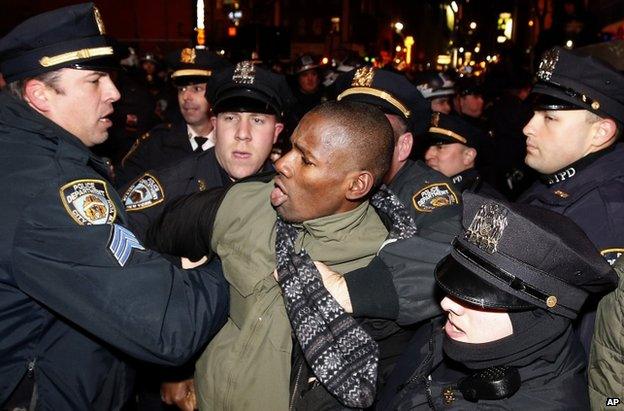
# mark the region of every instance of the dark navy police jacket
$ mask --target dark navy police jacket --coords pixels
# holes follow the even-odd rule
[[[118,196],[106,178],[106,166],[75,137],[5,92],[0,94],[0,189],[2,193],[0,235],[0,406],[6,405],[18,386],[30,385],[36,393],[36,410],[76,410],[119,409],[126,400],[132,385],[132,377],[127,361],[129,357],[165,365],[176,365],[187,361],[220,328],[227,313],[227,288],[223,279],[209,271],[179,270],[156,253],[145,249],[128,229],[128,219]]]

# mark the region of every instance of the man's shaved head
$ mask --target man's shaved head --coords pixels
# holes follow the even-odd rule
[[[375,177],[375,186],[379,185],[383,176],[387,171],[390,165],[394,148],[394,139],[393,130],[385,115],[377,108],[368,104],[345,101],[338,102],[327,102],[312,109],[306,116],[321,118],[325,119],[323,130],[323,143],[333,148],[332,153],[342,152],[342,147],[348,151],[349,167],[359,170],[369,170]]]

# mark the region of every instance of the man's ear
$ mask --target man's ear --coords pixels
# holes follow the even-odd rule
[[[368,171],[364,170],[365,171],[355,171],[351,173],[347,176],[348,185],[346,195],[347,200],[356,201],[360,200],[366,196],[372,189],[374,185],[375,179],[372,173]]]
[[[276,123],[275,126],[274,133],[273,144],[275,144],[277,142],[279,135],[283,130],[284,128],[284,124],[282,123]]]
[[[474,166],[477,154],[477,150],[471,147],[466,147],[463,153],[463,162],[465,166]]]
[[[407,132],[398,137],[396,144],[396,148],[399,162],[405,162],[411,153],[414,141],[413,136],[411,132]]]
[[[611,144],[613,140],[617,134],[617,126],[614,120],[607,118],[603,118],[599,120],[592,124],[593,135],[592,136],[592,146],[596,148],[601,149]]]
[[[212,124],[213,129],[216,128],[217,121],[217,117],[218,116],[214,115],[210,117],[210,120]]]
[[[50,109],[50,94],[51,90],[40,80],[32,79],[27,81],[24,87],[24,93],[23,97],[28,104],[37,111],[41,113],[47,113]]]

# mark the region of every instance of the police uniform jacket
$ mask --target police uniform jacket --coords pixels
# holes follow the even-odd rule
[[[132,386],[132,380],[126,360],[130,356],[141,360],[167,365],[179,364],[186,361],[218,330],[227,309],[227,289],[223,280],[206,272],[178,270],[156,253],[145,249],[128,229],[128,218],[118,197],[105,177],[107,167],[76,138],[5,92],[0,94],[0,188],[3,192],[0,244],[0,362],[0,404],[5,404],[20,382],[30,384],[36,394],[36,410],[101,410],[119,409],[126,400]]]
[[[583,353],[573,333],[567,332],[568,341],[552,362],[539,359],[525,366],[518,368],[521,380],[520,389],[509,398],[498,400],[480,400],[474,403],[466,400],[456,386],[457,382],[468,375],[468,370],[449,363],[442,350],[444,320],[436,319],[419,330],[402,356],[392,376],[377,405],[376,410],[515,410],[542,410],[547,411],[570,410],[588,410],[588,402]]]
[[[567,216],[580,226],[604,257],[612,264],[624,250],[624,170],[622,166],[624,159],[624,144],[618,144],[594,154],[592,158],[575,163],[556,173],[546,177],[547,183],[537,181],[518,201],[552,210]]]
[[[133,231],[140,239],[144,239],[147,229],[156,218],[171,201],[181,196],[218,187],[227,187],[231,185],[232,181],[227,173],[218,162],[213,147],[197,155],[191,156],[172,166],[158,170],[148,171],[135,180],[125,189],[121,191],[123,202],[130,219]],[[271,165],[268,161],[260,172],[273,171]]]
[[[453,185],[450,179],[427,166],[421,161],[408,160],[399,171],[388,186],[399,198],[408,209],[421,233],[425,231],[438,233],[435,238],[441,241],[451,242],[460,229],[459,217],[461,210],[461,195]]]
[[[159,169],[164,168],[181,160],[191,155],[193,151],[190,143],[186,122],[181,122],[174,124],[168,123],[159,125],[137,139],[132,147],[121,162],[121,168],[117,171],[116,180],[116,185],[121,187],[147,170]]]

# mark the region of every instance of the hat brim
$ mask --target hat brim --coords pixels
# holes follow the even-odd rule
[[[281,114],[276,103],[271,101],[270,97],[251,89],[232,89],[226,92],[223,92],[213,106],[213,112],[217,114],[223,112],[246,112],[270,114],[280,117]]]
[[[579,110],[590,109],[589,105],[584,106],[577,98],[567,95],[563,89],[551,87],[546,83],[537,83],[534,87],[531,93],[531,102],[534,109],[547,110]]]
[[[190,75],[192,76],[184,76],[172,77],[172,83],[176,86],[185,86],[193,84],[200,84],[207,83],[210,77],[208,76]]]
[[[540,86],[536,85],[533,90],[530,96],[530,102],[532,107],[537,110],[582,110],[591,108],[588,106],[584,106],[576,99],[567,95],[561,90],[549,88],[546,86]]]
[[[119,70],[123,68],[118,60],[115,55],[103,57],[90,59],[72,63],[67,66],[68,67],[81,70],[99,70],[104,71]]]
[[[501,287],[505,287],[508,285],[502,283],[495,284],[496,279],[491,276],[491,282],[474,272],[462,264],[451,255],[447,255],[437,266],[435,272],[436,281],[443,291],[452,296],[458,299],[479,307],[484,308],[508,311],[517,311],[537,308],[536,306],[511,294],[504,291]]]
[[[363,103],[375,106],[385,113],[399,116],[406,120],[410,121],[400,109],[389,102],[381,98],[377,97],[373,95],[361,93],[356,94],[350,94],[341,98],[347,101],[351,101]]]

